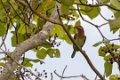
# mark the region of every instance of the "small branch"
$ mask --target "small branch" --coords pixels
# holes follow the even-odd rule
[[[120,40],[120,38],[115,38],[117,39],[112,39],[104,41],[102,42],[108,42],[118,40]]]
[[[120,9],[115,8],[107,4],[87,4],[76,2],[73,4],[81,5],[85,6],[94,7],[106,6],[116,11],[120,11]]]
[[[106,23],[104,23],[98,26],[99,29],[101,27],[108,24],[108,22]]]
[[[64,75],[64,73],[67,67],[67,65],[66,65],[62,73],[62,76],[60,80],[62,80],[62,78]]]
[[[62,76],[57,73],[55,69],[54,73],[60,78],[66,79],[75,78],[79,78],[80,77],[86,80],[90,80],[84,75],[80,75],[72,76]]]
[[[99,13],[102,18],[107,21],[110,21],[104,17],[101,12]]]
[[[51,73],[51,80],[53,80],[53,73]]]

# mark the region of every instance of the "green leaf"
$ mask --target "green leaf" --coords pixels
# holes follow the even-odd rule
[[[92,19],[96,18],[99,14],[100,12],[100,8],[98,7],[92,7],[86,6],[85,11],[86,15],[87,15]]]
[[[6,25],[7,24],[0,23],[0,36],[4,36],[4,35],[6,32],[6,27],[5,29]]]
[[[45,58],[47,54],[46,53],[46,49],[45,49],[41,48],[43,49],[38,50],[36,56],[40,59],[45,59]]]
[[[54,52],[55,56],[55,57],[59,58],[60,57],[60,53],[59,49],[54,49],[55,51],[54,50],[55,54]]]
[[[103,43],[104,42],[100,41],[96,43],[92,46],[96,47]]]
[[[120,27],[120,17],[117,18],[113,20],[109,20],[110,30],[113,31],[114,34]]]
[[[101,0],[103,4],[104,3],[105,5],[105,3],[109,3],[111,1],[109,0]]]
[[[104,56],[104,60],[107,61],[111,59],[112,57],[110,54],[106,56]]]
[[[105,57],[104,56],[107,54],[105,53],[109,50],[105,47],[102,47],[102,45],[99,49],[99,56]]]
[[[16,34],[13,30],[13,34],[14,34],[11,39],[12,39],[11,42],[12,40],[12,45],[13,47],[22,42],[30,37],[29,34],[25,34],[27,35],[23,34],[25,35],[18,33]],[[17,36],[16,37],[16,35],[17,35]]]
[[[80,9],[81,9],[81,13],[85,15],[86,15],[85,11],[86,7],[85,5],[79,5]],[[87,0],[81,0],[82,3],[86,4]],[[79,3],[79,0],[78,1]]]
[[[116,18],[120,17],[120,12],[119,11],[115,13],[114,12],[115,18]]]
[[[39,19],[38,17],[37,22],[37,27],[41,30],[46,21],[42,19]]]
[[[111,75],[112,71],[112,66],[114,66],[110,63],[106,61],[104,64],[105,72],[107,78],[109,75]]]
[[[47,54],[52,58],[54,57],[54,50],[50,48],[50,49],[47,50]]]
[[[60,51],[57,49],[53,49],[51,48],[47,50],[47,54],[52,58],[55,57],[59,58],[57,57],[60,57]]]
[[[111,75],[109,78],[109,80],[119,80],[118,77],[119,79],[118,75]]]
[[[28,67],[32,67],[33,65],[34,64],[30,63],[31,62],[27,59],[24,59],[23,66]]]
[[[75,0],[60,0],[61,4],[68,6],[72,6]]]
[[[120,9],[120,2],[117,0],[110,0],[110,3],[118,9]]]
[[[62,39],[64,40],[69,44],[73,44],[69,38],[67,34],[66,33]]]
[[[20,26],[18,30],[18,34],[19,33],[23,34],[30,33],[29,28],[23,24],[20,24]]]
[[[71,25],[66,25],[66,29],[68,30],[70,34],[75,34],[75,28]]]
[[[55,25],[53,29],[54,30],[52,30],[50,35],[53,36],[56,34],[57,34],[58,38],[63,38],[65,34],[65,33],[61,26],[59,25]]]
[[[61,8],[62,14],[68,14],[69,12],[69,6],[63,5],[62,6],[62,10]]]
[[[81,23],[79,19],[75,24],[75,26],[80,26]]]

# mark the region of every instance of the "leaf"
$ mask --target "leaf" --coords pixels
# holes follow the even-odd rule
[[[109,80],[118,80],[119,76],[118,78],[118,75],[111,75],[109,78]]]
[[[73,44],[69,38],[67,34],[66,33],[62,39],[64,40],[69,44]]]
[[[37,21],[37,27],[41,30],[44,24],[45,24],[45,20],[41,19],[38,18]]]
[[[108,49],[105,47],[101,47],[103,46],[100,47],[98,53],[99,51],[99,56],[105,57],[103,56],[105,56]]]
[[[53,29],[54,30],[52,30],[50,35],[53,36],[56,34],[57,34],[58,38],[63,38],[65,34],[65,33],[61,26],[57,25],[55,25]]]
[[[38,50],[36,56],[40,59],[45,59],[45,58],[47,54],[46,55],[46,50],[42,48],[41,50]]]
[[[69,12],[69,6],[63,5],[62,4],[62,9],[61,10],[62,14],[68,14]]]
[[[50,49],[47,50],[47,54],[52,58],[54,57],[54,50],[50,48]]]
[[[81,14],[82,14],[86,15],[85,10],[86,6],[84,5],[79,5],[79,6],[81,10]],[[81,0],[82,3],[86,4],[87,2],[87,0]],[[79,3],[79,0],[78,1]]]
[[[68,30],[70,34],[75,34],[75,27],[74,29],[73,25],[66,25],[66,29]]]
[[[103,43],[104,42],[100,41],[96,43],[92,46],[96,47]]]
[[[112,30],[114,34],[120,27],[120,17],[119,17],[113,20],[109,20],[110,30],[111,32]]]
[[[100,8],[98,7],[90,7],[86,6],[85,11],[86,15],[87,15],[92,19],[93,19],[98,16],[100,12]]]
[[[110,3],[118,9],[120,9],[120,2],[117,0],[110,0]]]
[[[18,33],[24,34],[28,32],[30,33],[28,27],[22,26],[18,29]]]
[[[114,12],[115,18],[116,18],[120,17],[120,12],[119,11],[115,13]]]
[[[6,28],[5,30],[6,24],[0,23],[0,36],[4,36],[5,32],[6,34]]]
[[[57,57],[60,57],[60,51],[57,49],[53,49],[51,48],[47,50],[47,54],[52,58],[55,57],[59,58]]]
[[[112,66],[114,66],[110,63],[106,61],[104,64],[105,72],[107,78],[109,75],[111,75],[112,71]]]
[[[105,3],[109,3],[111,1],[109,0],[101,0],[103,4],[104,3],[105,5]]]
[[[79,26],[81,23],[79,19],[75,24],[75,26]]]
[[[54,50],[55,54],[54,52],[55,56],[55,57],[59,58],[60,57],[60,53],[59,49],[54,49],[55,51]]]
[[[60,0],[61,4],[68,6],[72,6],[75,0]]]
[[[110,54],[106,56],[104,56],[104,60],[107,61],[111,59],[112,57]]]
[[[30,35],[28,34],[25,35],[24,33],[24,35],[19,33],[17,33],[17,37],[15,32],[12,33],[15,35],[12,36],[11,41],[12,41],[12,45],[13,47],[20,43],[29,38]]]
[[[31,62],[27,59],[24,59],[23,66],[28,67],[32,67],[33,65],[34,64],[30,63]]]

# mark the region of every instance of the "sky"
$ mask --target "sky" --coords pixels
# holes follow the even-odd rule
[[[71,55],[73,50],[72,45],[67,44],[65,41],[62,41],[62,43],[59,47],[61,53],[61,57],[59,58],[51,58],[48,56],[47,56],[44,61],[46,63],[41,65],[39,63],[35,64],[32,69],[34,71],[35,67],[36,68],[41,72],[45,69],[48,74],[48,78],[44,78],[43,76],[43,80],[50,80],[51,76],[50,77],[50,73],[53,73],[53,80],[60,80],[60,78],[54,74],[54,70],[56,70],[57,73],[61,75],[63,70],[67,64],[67,69],[65,71],[64,76],[69,76],[82,75],[82,74],[86,76],[88,79],[93,80],[96,76],[96,75],[91,69],[87,63],[85,59],[81,54],[79,51],[76,55],[75,58],[71,59]],[[101,46],[96,47],[93,47],[93,43],[94,44],[99,41],[103,39],[102,38],[96,28],[89,24],[82,21],[82,26],[84,27],[85,33],[87,37],[87,39],[86,41],[83,49],[84,49],[94,65],[98,70],[100,73],[104,74],[104,62],[103,58],[98,56],[98,48]],[[106,25],[102,27],[101,30],[105,36],[110,39],[117,38],[118,36],[118,31],[117,33],[113,35],[111,31],[110,33],[109,25]],[[101,12],[103,15],[104,13],[104,17],[109,18],[107,19],[111,18],[112,13],[105,8],[107,7],[104,7]],[[6,42],[8,46],[7,46],[10,51],[12,51],[15,49],[10,47],[11,43],[10,40],[12,35],[10,34],[9,34]],[[96,19],[92,20],[92,22],[97,23],[99,25],[105,22],[105,21],[98,16]],[[26,51],[26,56],[35,59],[33,58],[37,58],[36,57],[32,51],[28,51],[27,53]],[[117,70],[117,66],[118,65],[114,64],[115,65],[113,71],[114,74],[120,73]],[[78,78],[62,79],[65,80],[83,80],[83,78],[79,77]],[[91,20],[88,17],[84,16],[86,19]],[[120,43],[118,42],[116,41],[116,43]]]

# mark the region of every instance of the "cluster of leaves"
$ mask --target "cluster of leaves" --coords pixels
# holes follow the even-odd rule
[[[107,43],[106,42],[105,46],[101,46],[99,49],[99,56],[102,56],[103,57],[105,61],[104,65],[105,71],[105,73],[107,77],[111,75],[113,66],[113,63],[117,63],[118,65],[118,69],[120,69],[120,45]]]
[[[12,34],[11,43],[13,44],[10,46],[15,47],[22,42],[39,32],[42,28],[46,21],[45,20],[40,18],[34,14],[33,13],[29,8],[26,2],[23,1],[21,2],[13,0],[1,0],[0,3],[0,10],[1,8],[0,15],[0,36],[4,38],[7,38],[5,37],[7,34],[8,30],[10,30]],[[49,40],[46,40],[44,44],[43,42],[43,45],[38,47],[32,50],[36,52],[37,59],[34,59],[24,58],[23,63],[23,65],[27,67],[31,67],[33,66],[32,62],[38,62],[42,63],[44,62],[40,60],[45,58],[48,54],[51,58],[56,57],[60,57],[60,52],[59,50],[54,48],[55,42],[56,44],[56,40],[55,38],[54,42]],[[48,17],[50,16],[55,6],[55,1],[53,0],[31,0],[30,3],[32,8],[41,13],[47,16]],[[1,66],[4,66],[4,64],[5,63],[1,62]],[[52,35],[51,38],[55,36],[53,35]],[[1,59],[4,60],[4,58]]]

